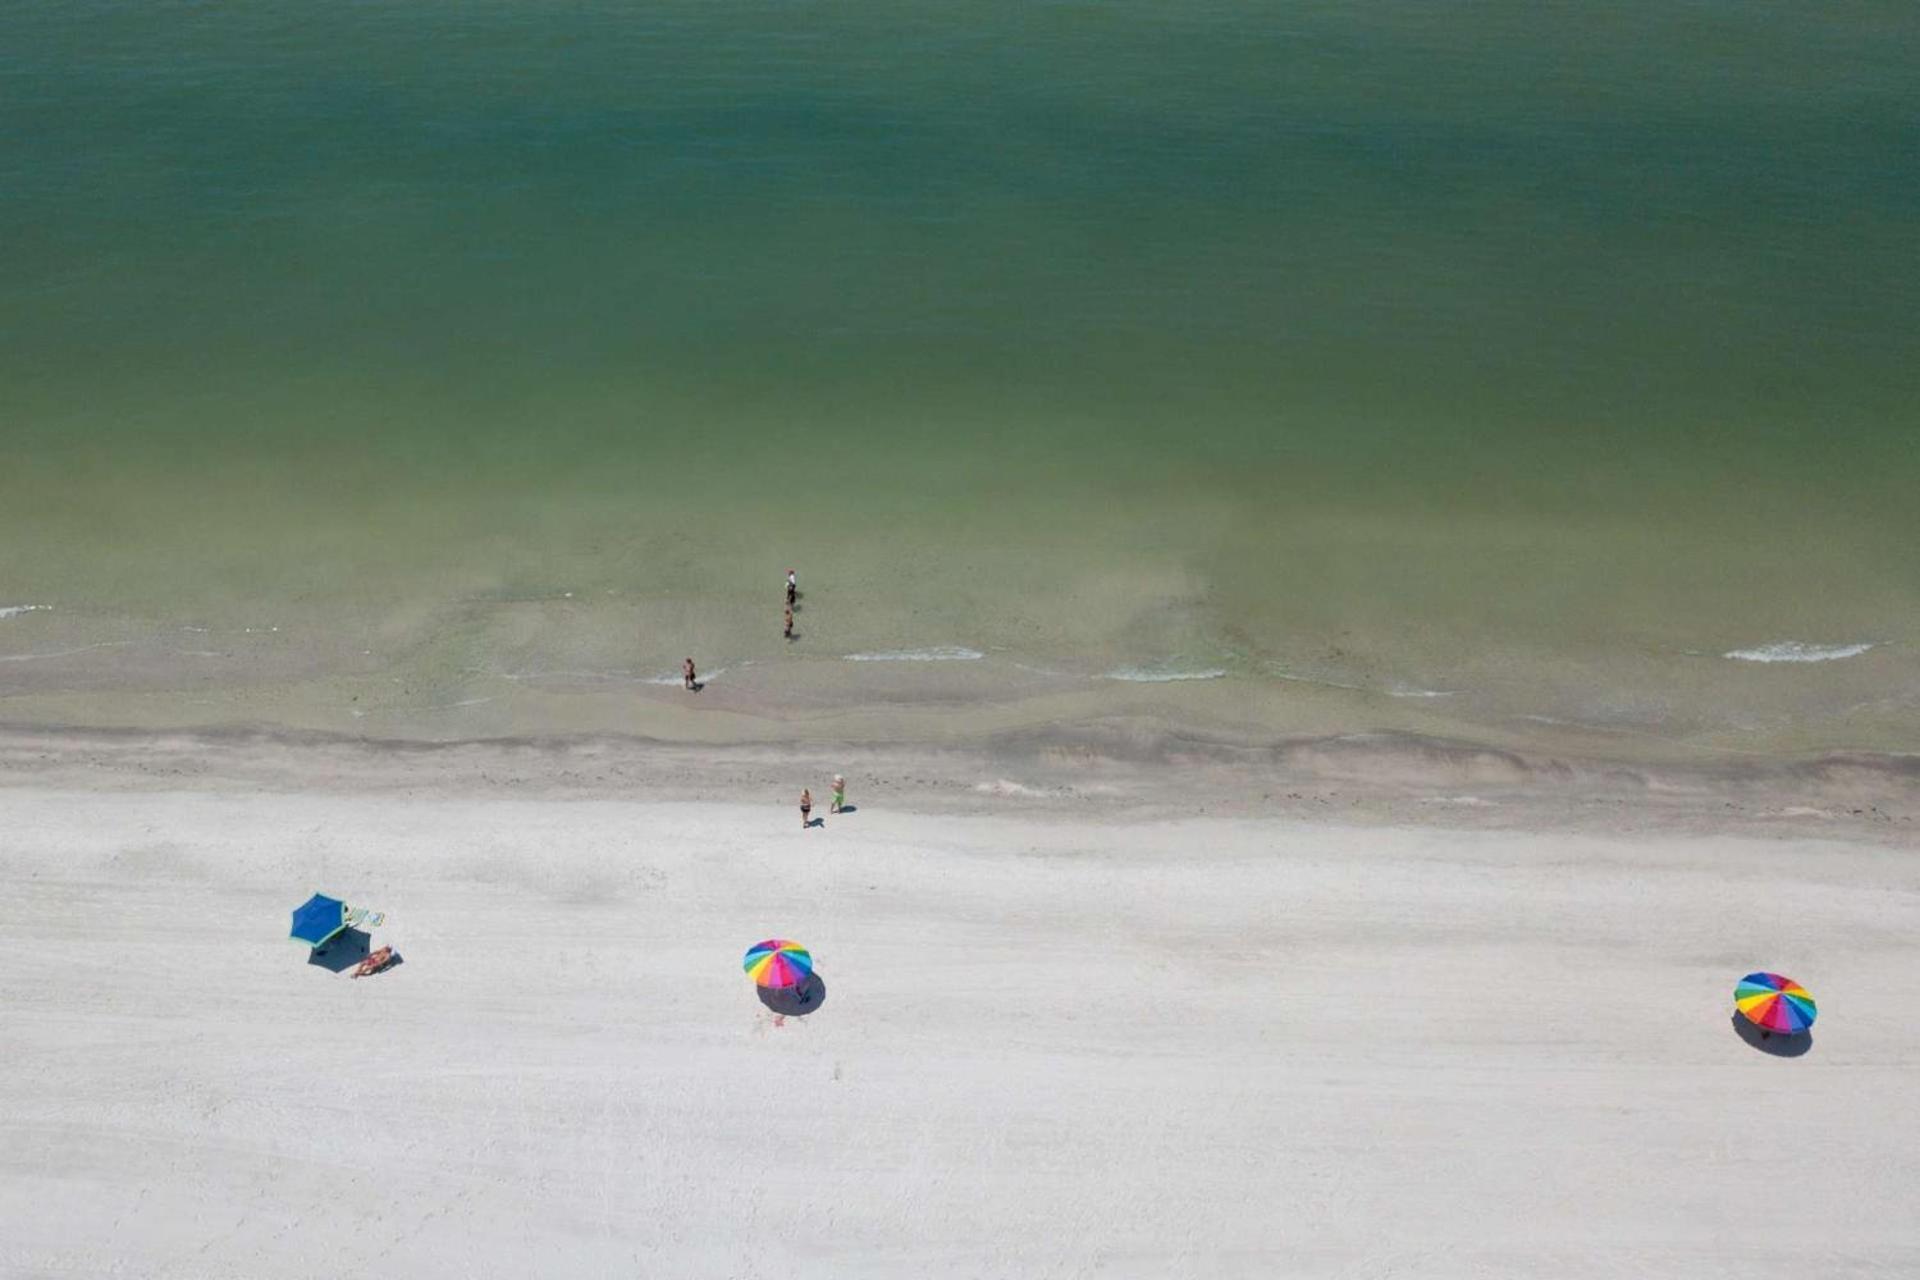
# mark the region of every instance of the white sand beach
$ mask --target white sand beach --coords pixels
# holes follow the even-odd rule
[[[785,795],[680,803],[582,789],[413,785],[403,764],[383,787],[250,782],[155,777],[73,761],[40,777],[14,761],[0,800],[0,1273],[9,1276],[1280,1276],[1830,1277],[1920,1275],[1920,867],[1908,826],[1884,838],[1672,829],[1620,833],[1204,816],[1038,802],[996,782],[956,805],[851,791],[857,811],[804,834]],[[316,889],[383,911],[402,965],[359,982],[315,966],[285,937],[289,909]],[[1759,1052],[1730,1026],[1732,983],[1757,967],[1793,974],[1821,1001],[1810,1051],[1792,1058]],[[770,934],[811,946],[825,990],[807,1016],[776,1016],[739,972],[742,950]]]

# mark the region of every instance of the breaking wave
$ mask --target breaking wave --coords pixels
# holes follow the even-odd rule
[[[1860,655],[1876,647],[1876,641],[1837,645],[1816,645],[1787,641],[1727,652],[1723,656],[1729,659],[1762,663],[1814,663],[1840,660]]]

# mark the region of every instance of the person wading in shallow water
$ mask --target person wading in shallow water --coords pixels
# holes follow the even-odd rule
[[[790,568],[787,572],[785,589],[786,593],[786,603],[790,608],[797,603],[797,576],[795,570]]]
[[[698,685],[694,660],[690,657],[686,657],[683,662],[683,680],[684,686],[687,690],[694,691],[698,690]]]
[[[800,799],[800,812],[802,819],[803,830],[810,826],[810,816],[812,804],[810,789],[803,789]]]

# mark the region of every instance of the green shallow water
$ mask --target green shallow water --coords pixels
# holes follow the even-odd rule
[[[274,689],[343,680],[399,682],[433,707],[508,675],[659,675],[690,650],[708,665],[806,669],[840,655],[962,647],[982,652],[981,697],[1013,669],[1059,680],[1222,671],[1264,708],[1301,677],[1379,695],[1355,715],[1390,721],[1400,692],[1489,725],[1555,721],[1774,744],[1912,746],[1920,736],[1920,442],[1920,19],[1910,5],[1624,5],[1599,12],[1514,5],[610,4],[79,4],[0,8],[0,605],[52,605],[1,621],[0,714],[38,715],[71,690],[138,690],[148,719],[294,716]],[[1779,643],[1877,646],[1835,662],[1748,664],[1717,655]],[[810,590],[797,645],[780,643],[776,584],[791,563]],[[242,690],[207,712],[208,685]]]

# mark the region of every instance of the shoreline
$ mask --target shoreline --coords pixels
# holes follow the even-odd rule
[[[697,697],[680,689],[679,658],[640,659],[611,615],[568,601],[483,605],[326,627],[308,620],[211,635],[197,626],[171,633],[153,622],[37,608],[9,619],[0,641],[0,727],[209,732],[263,728],[390,740],[447,741],[618,736],[707,745],[880,743],[964,747],[1003,735],[1120,721],[1151,723],[1172,734],[1243,744],[1361,734],[1402,734],[1537,756],[1566,756],[1646,767],[1920,752],[1920,652],[1898,639],[1848,647],[1849,657],[1815,662],[1799,649],[1770,662],[1682,650],[1488,651],[1405,668],[1339,648],[1289,659],[1197,650],[1184,658],[1084,654],[1078,661],[979,642],[897,648],[826,636],[765,653],[746,643],[687,640],[706,686]]]
[[[922,814],[1011,812],[1042,819],[1125,821],[1204,816],[1488,830],[1714,833],[1865,841],[1920,848],[1920,756],[1838,753],[1799,759],[1647,764],[1567,754],[1529,753],[1478,743],[1399,733],[1328,734],[1254,740],[1203,736],[1147,721],[1114,719],[1090,724],[1021,729],[942,743],[874,742],[688,743],[621,735],[553,735],[423,741],[261,728],[194,731],[0,726],[0,792],[23,788],[457,795],[504,794],[542,798],[785,804],[802,787],[844,772],[855,797]]]

